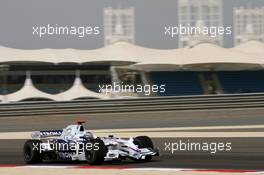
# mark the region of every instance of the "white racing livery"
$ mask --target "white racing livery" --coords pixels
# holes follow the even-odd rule
[[[135,161],[151,161],[152,157],[159,155],[158,150],[154,148],[152,141],[149,137],[145,136],[140,136],[133,138],[132,137],[128,139],[114,137],[112,134],[107,137],[97,137],[92,133],[84,129],[83,122],[77,122],[77,124],[70,125],[65,128],[66,129],[60,130],[40,131],[34,132],[31,134],[32,139],[26,141],[23,148],[25,162],[29,164],[40,163],[43,161],[64,160],[78,161],[86,161],[90,164],[100,164],[105,161],[118,160],[123,160],[129,158]]]

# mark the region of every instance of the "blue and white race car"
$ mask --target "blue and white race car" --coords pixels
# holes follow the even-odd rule
[[[158,150],[154,148],[152,141],[148,136],[140,136],[133,138],[124,139],[115,137],[111,135],[107,137],[97,137],[92,133],[86,130],[83,125],[84,122],[77,122],[77,124],[69,125],[65,129],[61,130],[39,131],[33,132],[31,135],[32,139],[25,141],[23,152],[24,152],[24,159],[27,164],[41,163],[43,161],[61,160],[82,161],[86,161],[90,164],[100,164],[105,161],[116,160],[123,160],[127,158],[137,161],[151,161],[152,157],[159,155]]]

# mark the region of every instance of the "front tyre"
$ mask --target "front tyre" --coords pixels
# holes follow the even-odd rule
[[[152,150],[154,149],[153,143],[151,139],[147,136],[139,136],[135,138],[134,139],[134,144],[138,146],[138,148],[148,148]],[[143,161],[150,161],[152,160],[152,156],[151,155],[147,155]]]
[[[95,138],[97,139],[92,139],[90,143],[92,144],[92,146],[89,150],[85,150],[85,155],[87,162],[91,165],[98,165],[103,163],[104,161],[104,157],[106,156],[107,152],[107,148],[104,143],[100,138]]]
[[[32,164],[41,163],[43,159],[43,155],[40,152],[40,146],[42,142],[43,141],[37,140],[27,140],[24,145],[23,151],[24,155],[24,159],[25,163],[30,164]]]

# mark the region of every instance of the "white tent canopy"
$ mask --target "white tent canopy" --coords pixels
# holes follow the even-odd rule
[[[4,47],[0,47],[0,62],[38,62],[42,62],[53,63],[56,59],[49,51],[49,49],[33,50],[24,50],[9,48]]]
[[[173,70],[182,69],[186,70],[189,69],[193,70],[197,68],[202,70],[206,69],[207,70],[238,70],[245,69],[260,68],[264,63],[264,59],[259,58],[251,55],[234,50],[229,49],[220,47],[216,45],[209,43],[202,43],[190,48],[177,49],[168,51],[166,52],[172,57],[168,59],[167,58],[163,59],[154,59],[140,62],[129,67],[133,68],[149,71],[157,70],[155,71],[164,70]]]
[[[255,54],[259,53],[264,54],[264,43],[263,43],[259,41],[254,40],[250,40],[250,41],[243,43],[233,48],[230,49],[233,50],[245,53],[251,54]]]
[[[230,49],[230,50],[238,52],[249,55],[251,57],[258,58],[262,60],[264,60],[264,43],[259,42],[259,41],[252,40],[245,43],[242,43],[242,44]]]
[[[98,93],[94,92],[85,88],[81,80],[79,71],[77,71],[77,73],[76,78],[72,87],[68,90],[57,95],[61,100],[72,100],[80,98],[95,98],[106,99],[107,97],[108,96]]]
[[[6,95],[6,99],[11,102],[13,102],[25,100],[35,98],[49,99],[50,100],[59,101],[59,98],[57,96],[46,93],[41,91],[34,87],[34,86],[30,77],[29,73],[27,71],[27,78],[26,78],[24,86],[19,90],[16,92]]]
[[[185,59],[183,59],[183,66],[187,69],[192,69],[197,68],[201,69],[218,70],[240,70],[247,69],[260,68],[264,63],[264,59],[257,58],[244,53],[235,51],[230,49],[223,48],[213,44],[206,43],[202,43],[188,50],[185,55]]]
[[[29,50],[24,50],[2,47],[0,49],[0,63],[9,62],[43,62],[55,64],[62,63],[74,63],[78,64],[107,62],[126,63],[126,65],[135,64],[134,69],[155,68],[163,67],[166,68],[189,67],[195,65],[199,66],[203,64],[205,65],[228,64],[238,64],[245,65],[243,64],[256,65],[263,65],[264,61],[263,57],[264,44],[256,41],[249,41],[249,42],[231,49],[224,48],[208,43],[201,43],[191,48],[173,49],[164,50],[147,48],[124,42],[117,42],[111,45],[102,48],[91,50],[63,49],[51,49]]]
[[[134,45],[129,43],[123,42],[118,42],[111,45],[102,48],[91,50],[64,49],[51,49],[29,50],[24,50],[2,47],[0,47],[0,63],[3,62],[44,62],[57,64],[58,63],[77,63],[82,64],[80,63],[95,62],[111,62],[111,61],[115,62],[119,61],[120,62],[132,62],[134,63],[144,61],[148,61],[154,59],[162,59],[175,57],[174,56],[173,52],[166,50],[152,49]]]
[[[202,43],[186,51],[185,55],[185,59],[183,59],[183,64],[186,65],[190,64],[217,63],[229,63],[256,64],[263,63],[264,59],[263,61],[259,59],[250,57],[249,55],[237,52],[224,48],[218,46],[213,44],[206,43]]]
[[[14,102],[31,99],[35,98],[48,99],[54,101],[58,101],[71,100],[79,98],[97,98],[104,99],[108,98],[108,96],[94,92],[89,90],[84,87],[80,78],[79,72],[79,70],[74,83],[72,87],[68,90],[59,94],[49,94],[41,91],[36,88],[35,87],[32,82],[29,71],[27,71],[27,76],[24,85],[21,89],[16,92],[6,95],[5,97],[0,95],[0,100],[4,102],[6,102],[2,100],[6,100],[10,102]]]
[[[56,96],[49,94],[45,93],[34,88],[29,86],[24,87],[26,88],[21,89],[21,90],[11,94],[7,95],[6,98],[9,102],[14,102],[21,101],[25,100],[38,98],[42,99],[46,99],[54,101],[59,101],[59,100]]]

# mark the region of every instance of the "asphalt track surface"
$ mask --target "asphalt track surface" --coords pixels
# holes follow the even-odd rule
[[[25,131],[52,129],[59,129],[78,120],[82,120],[87,121],[86,127],[90,129],[131,128],[146,128],[169,127],[206,126],[251,125],[259,125],[264,124],[264,109],[242,109],[238,110],[222,110],[200,111],[183,111],[177,112],[173,111],[161,112],[137,113],[103,114],[75,116],[50,116],[20,117],[18,118],[14,117],[0,118],[0,132]],[[207,152],[177,152],[173,154],[169,152],[164,151],[164,142],[169,141],[162,138],[155,138],[154,143],[161,149],[161,156],[154,158],[153,162],[143,163],[135,163],[131,161],[126,161],[122,163],[118,162],[109,162],[108,164],[112,165],[134,167],[152,167],[175,168],[195,168],[234,169],[245,169],[264,170],[264,135],[263,138],[220,138],[220,140],[233,143],[232,152],[224,152],[213,155]],[[22,151],[24,140],[0,140],[0,164],[13,164],[24,165],[23,160]],[[219,138],[201,138],[201,139],[195,137],[196,141],[217,142]],[[43,163],[55,166],[69,164],[65,162],[55,162],[53,163]],[[177,142],[178,138],[172,138],[172,142]],[[78,165],[86,165],[85,162],[78,163]],[[255,130],[259,131],[260,129]]]
[[[173,154],[169,151],[165,151],[164,142],[168,142],[169,140],[173,142],[180,141],[176,138],[172,138],[168,140],[165,140],[161,138],[155,138],[154,141],[155,145],[159,147],[161,153],[161,157],[155,157],[152,162],[142,163],[144,162],[135,162],[131,160],[127,160],[120,162],[107,162],[102,166],[123,166],[131,168],[145,167],[166,168],[191,168],[214,169],[234,169],[257,170],[264,170],[264,153],[261,149],[264,145],[264,141],[257,138],[252,138],[245,140],[239,138],[225,139],[227,138],[215,139],[212,138],[208,139],[204,138],[200,139],[188,139],[192,142],[202,141],[211,142],[232,142],[233,146],[231,152],[219,152],[215,154],[211,154],[210,152],[184,152],[178,151],[173,153]],[[0,165],[11,164],[20,165],[24,165],[22,149],[24,144],[25,140],[0,140]],[[78,165],[82,166],[88,164],[85,162],[46,162],[37,165],[52,165],[56,166],[67,165]],[[250,150],[246,149],[249,147],[253,148]]]

